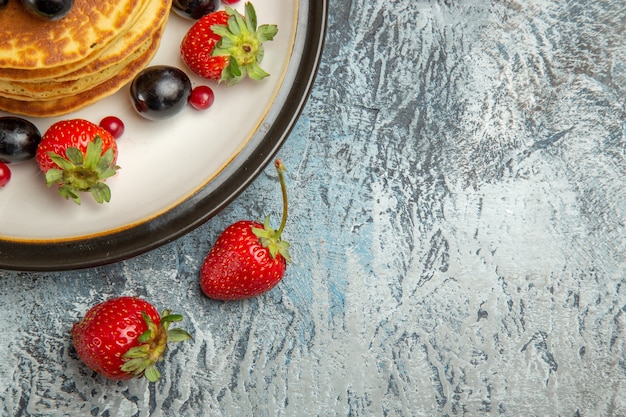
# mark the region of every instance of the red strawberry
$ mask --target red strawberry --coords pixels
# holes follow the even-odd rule
[[[245,220],[237,222],[227,227],[218,238],[204,261],[200,273],[200,283],[202,291],[209,297],[222,300],[235,300],[253,297],[270,290],[283,278],[287,263],[290,259],[288,251],[289,244],[281,239],[281,235],[286,223],[288,209],[286,190],[283,173],[286,167],[278,160],[274,163],[278,173],[282,191],[284,209],[281,223],[278,230],[274,230],[270,225],[269,216],[265,218],[265,224]]]
[[[260,80],[270,75],[259,66],[264,56],[264,42],[273,39],[278,31],[277,25],[262,25],[257,28],[256,12],[252,4],[248,2],[245,6],[245,17],[237,11],[229,7],[224,10],[207,14],[194,23],[183,39],[181,45],[181,54],[183,59],[192,71],[201,76],[213,80],[226,81],[228,85],[234,85],[241,81],[248,75],[251,79]]]
[[[117,147],[115,139],[108,131],[91,122],[81,119],[73,119],[58,122],[52,125],[43,135],[36,152],[36,159],[40,168],[45,173],[47,186],[58,185],[58,193],[66,199],[71,198],[75,203],[80,204],[79,192],[90,192],[98,203],[110,201],[111,194],[109,188],[103,181],[114,175],[119,168],[115,163],[117,159]]]
[[[160,316],[155,307],[146,301],[135,297],[118,297],[103,302],[92,307],[81,321],[73,325],[71,332],[75,347],[80,358],[88,367],[110,379],[121,380],[144,376],[152,383],[160,378],[160,374],[154,363],[161,360],[168,341],[183,341],[192,338],[188,333],[179,328],[168,330],[170,323],[182,320],[182,316],[173,314],[166,310]]]

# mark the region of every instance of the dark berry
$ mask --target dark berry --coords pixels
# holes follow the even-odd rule
[[[21,0],[25,8],[35,15],[48,20],[58,20],[66,16],[71,10],[75,0]]]
[[[159,120],[171,117],[179,113],[187,104],[192,88],[190,78],[181,70],[174,67],[163,65],[150,67],[145,69],[137,75],[131,84],[130,91],[132,103],[139,114],[144,117],[151,120]]]
[[[0,0],[0,10],[7,6],[9,1],[10,0]]]
[[[209,86],[201,85],[194,88],[191,93],[189,100],[190,105],[194,108],[198,110],[204,110],[209,108],[213,104],[214,100],[214,92]]]
[[[217,10],[219,6],[219,0],[173,0],[172,7],[175,12],[182,17],[195,20],[199,19],[203,16]]]
[[[120,118],[113,116],[107,116],[100,121],[99,126],[109,132],[115,139],[119,139],[123,134],[125,129],[125,125]]]
[[[0,117],[0,161],[9,163],[12,162],[18,162],[34,158],[38,144],[41,140],[41,134],[38,128],[34,124],[27,120],[17,117],[7,116],[5,117]]]

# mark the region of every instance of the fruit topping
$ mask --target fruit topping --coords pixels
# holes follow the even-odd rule
[[[201,85],[192,89],[191,95],[189,99],[189,102],[192,107],[198,110],[204,110],[209,108],[213,104],[214,100],[214,92],[209,86]]]
[[[21,0],[25,8],[33,14],[38,17],[53,21],[61,19],[69,14],[74,4],[74,0]]]
[[[0,162],[0,187],[3,187],[8,184],[11,178],[11,171],[8,165],[2,162]]]
[[[41,140],[41,134],[38,128],[34,124],[27,120],[19,117],[6,116],[0,118],[0,161],[8,163],[13,162],[18,162],[34,158],[37,147]]]
[[[75,348],[80,358],[89,368],[110,379],[122,380],[145,376],[151,383],[157,381],[161,375],[156,366],[157,362],[162,360],[167,347],[167,342],[178,342],[192,339],[187,332],[179,328],[169,329],[171,323],[181,321],[183,317],[166,310],[160,315],[154,306],[143,299],[125,296],[107,300],[92,307],[85,315],[83,319],[72,327],[71,332]]]
[[[100,121],[99,126],[104,129],[108,131],[115,139],[119,139],[123,134],[125,130],[125,126],[121,119],[115,116],[106,116]]]
[[[219,236],[203,263],[200,273],[200,285],[202,290],[208,297],[221,300],[236,300],[248,298],[259,295],[271,289],[282,280],[290,257],[288,252],[289,244],[280,238],[286,224],[288,207],[286,187],[283,173],[286,169],[280,160],[276,160],[275,165],[281,186],[283,201],[283,213],[281,222],[277,231],[271,227],[269,216],[265,218],[264,224],[248,220],[242,220],[228,226]]]
[[[115,174],[119,168],[116,164],[117,156],[117,147],[115,139],[108,131],[86,120],[80,119],[57,121],[44,134],[36,152],[36,159],[42,172],[45,173],[46,182],[48,186],[57,185],[59,194],[66,199],[72,199],[77,205],[81,203],[80,192],[89,192],[98,203],[110,202],[111,194],[109,187],[103,182]]]
[[[163,65],[157,65],[145,69],[136,76],[132,82],[130,88],[131,100],[137,112],[142,116],[151,120],[160,120],[169,118],[179,113],[187,105],[191,92],[192,86],[189,77],[181,70],[174,67]]]
[[[264,56],[264,42],[272,40],[279,30],[276,25],[262,25],[257,28],[257,19],[255,9],[248,1],[245,5],[245,17],[237,11],[229,7],[224,10],[208,14],[194,23],[181,42],[181,56],[191,70],[202,77],[213,80],[224,81],[229,85],[236,85],[248,76],[255,80],[260,80],[270,75],[259,66]]]
[[[223,2],[224,3],[228,5],[232,5],[236,4],[241,0],[222,0]]]
[[[219,6],[219,0],[173,0],[172,8],[176,14],[188,19],[196,20],[207,14],[211,13],[217,10]]]

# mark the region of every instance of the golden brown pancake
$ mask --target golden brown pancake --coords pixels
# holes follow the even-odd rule
[[[69,14],[63,19],[56,21],[48,21],[35,17],[24,8],[20,1],[9,1],[7,6],[0,12],[0,26],[2,33],[0,40],[0,68],[27,69],[47,68],[65,65],[79,61],[109,44],[111,40],[128,29],[128,25],[139,15],[143,5],[150,0],[77,0]]]
[[[65,76],[75,79],[71,74],[88,65],[98,68],[107,66],[124,59],[129,53],[133,51],[142,43],[151,38],[151,34],[159,27],[163,17],[163,9],[169,5],[171,0],[141,0],[141,4],[137,5],[133,10],[135,14],[127,19],[125,26],[117,30],[116,35],[111,37],[106,41],[102,38],[96,47],[90,49],[89,53],[79,60],[70,60],[64,64],[48,65],[40,65],[25,69],[23,64],[4,67],[0,64],[0,79],[4,80],[25,82],[29,81],[36,82],[43,80],[57,79]],[[68,16],[58,22],[50,22],[59,25],[56,29],[67,26],[71,27],[72,21],[67,21],[74,10]],[[89,4],[94,0],[75,0],[75,7]],[[0,28],[4,20],[9,18],[3,14],[6,9],[0,13]],[[12,42],[3,42],[0,37],[0,58],[2,54],[2,44]],[[40,24],[42,24],[41,18],[29,17]],[[129,0],[116,0],[120,1],[131,1]],[[109,4],[103,0],[103,4]],[[48,22],[43,22],[48,26]]]
[[[157,50],[161,39],[162,31],[157,31],[149,48],[145,53],[125,67],[116,75],[103,83],[99,84],[88,90],[81,93],[53,100],[29,101],[16,100],[4,97],[0,97],[0,109],[11,113],[37,117],[50,117],[62,115],[75,111],[92,104],[101,99],[115,93],[126,84],[130,81],[150,62]]]
[[[171,9],[171,0],[76,0],[73,8],[68,16],[58,21],[48,22],[30,15],[18,1],[8,2],[10,6],[0,11],[0,29],[8,34],[0,39],[0,110],[18,114],[39,117],[57,116],[77,110],[116,92],[148,64],[157,50]],[[21,23],[23,30],[18,30]]]
[[[76,79],[60,80],[52,80],[37,82],[28,82],[22,83],[15,81],[6,81],[0,80],[0,96],[7,98],[24,101],[31,101],[52,100],[81,93],[115,76],[127,66],[132,64],[136,59],[141,59],[145,52],[151,47],[153,40],[149,39],[124,60],[107,67],[99,71],[90,73]]]
[[[94,60],[70,73],[54,78],[46,78],[38,80],[13,80],[0,78],[0,95],[5,97],[26,100],[36,100],[56,98],[81,92],[96,84],[100,84],[120,71],[122,67],[141,54],[147,49],[155,32],[163,26],[168,13],[167,2],[159,1],[150,1],[145,11],[126,33],[114,39],[113,44],[108,47]],[[21,71],[23,76],[33,71]]]

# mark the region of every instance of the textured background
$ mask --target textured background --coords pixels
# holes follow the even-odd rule
[[[228,209],[189,235],[143,256],[109,266],[66,273],[30,274],[8,272],[0,274],[0,415],[153,416],[568,416],[626,416],[626,6],[623,1],[559,0],[500,1],[330,0],[329,30],[321,68],[310,101],[280,154],[288,168],[292,210],[285,237],[293,243],[293,261],[283,282],[269,294],[245,302],[221,303],[203,298],[196,283],[200,263],[219,231],[234,220],[280,213],[279,186],[270,167]],[[92,374],[78,361],[67,334],[71,326],[93,303],[121,294],[145,296],[160,309],[168,307],[187,316],[182,325],[194,335],[194,341],[172,347],[162,368],[164,380],[149,386],[144,380],[115,383]]]

